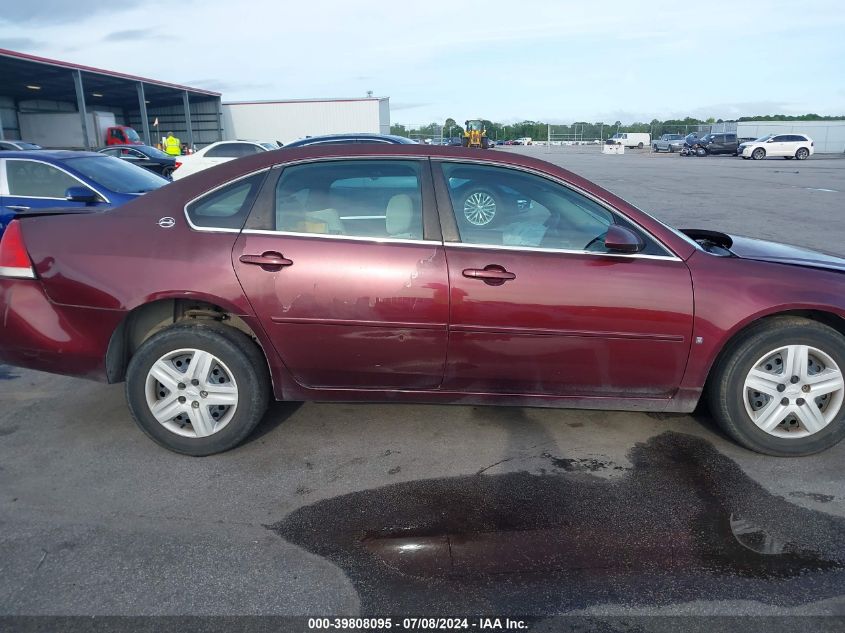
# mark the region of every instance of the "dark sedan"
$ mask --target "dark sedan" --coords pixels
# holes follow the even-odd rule
[[[175,168],[176,158],[168,155],[155,147],[144,145],[117,145],[98,150],[101,153],[119,158],[125,161],[152,171],[166,178],[170,178]]]
[[[409,138],[396,135],[392,135],[368,133],[354,133],[350,134],[336,134],[308,137],[291,142],[284,146],[286,148],[321,145],[371,144],[405,145],[406,144],[417,144],[417,141]]]
[[[0,362],[125,385],[129,408],[139,427],[156,442],[182,454],[207,455],[242,443],[261,419],[271,398],[283,400],[448,402],[691,412],[705,391],[713,414],[727,433],[748,448],[774,455],[806,455],[829,447],[845,436],[845,260],[807,250],[705,230],[678,232],[589,181],[550,163],[511,153],[488,159],[471,150],[427,146],[362,144],[280,150],[247,156],[172,184],[114,210],[69,215],[32,213],[11,222],[0,244]],[[496,221],[480,225],[465,213],[466,192],[494,185],[509,193],[499,197]]]

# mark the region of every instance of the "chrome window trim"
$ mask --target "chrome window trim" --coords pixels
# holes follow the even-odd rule
[[[99,190],[93,186],[86,183],[79,178],[62,167],[46,161],[32,158],[10,157],[5,157],[3,161],[26,161],[39,163],[53,167],[64,173],[75,180],[83,186],[92,190],[100,196],[106,204],[110,204],[110,199]],[[4,163],[3,176],[3,180],[5,187],[5,192],[3,195],[14,197],[49,200],[61,200],[66,201],[65,197],[59,197],[26,196],[22,195],[12,194],[9,189],[5,164]]]
[[[201,227],[196,225],[191,221],[188,210],[189,206],[200,199],[234,183],[261,173],[270,171],[271,167],[263,167],[263,168],[253,171],[221,184],[198,195],[188,201],[183,207],[183,213],[187,223],[192,230],[203,232],[241,233],[241,229],[237,229],[221,227]]]
[[[357,236],[331,234],[311,233],[284,231],[278,231],[251,229],[243,229],[242,234],[288,237],[298,237],[324,239],[339,240],[347,240],[360,242],[381,243],[394,243],[424,245],[442,246],[444,243],[440,240],[421,240],[397,238],[383,238],[379,237]]]
[[[470,248],[486,250],[494,250],[559,254],[580,255],[587,255],[605,257],[618,257],[664,261],[682,262],[682,260],[675,256],[652,255],[633,253],[621,253],[589,251],[574,249],[546,248],[516,245],[493,245],[473,244],[461,242],[448,242],[444,243],[447,248],[455,247],[458,248]]]
[[[431,160],[446,163],[471,164],[500,167],[524,172],[554,182],[587,198],[598,204],[614,216],[619,215],[625,218],[638,229],[650,238],[668,254],[666,256],[652,255],[647,257],[654,258],[675,259],[680,260],[676,253],[648,230],[622,212],[596,196],[561,178],[527,167],[494,161],[469,158],[465,159],[457,159],[447,158],[439,157],[431,157]],[[561,249],[550,249],[559,252],[574,252]],[[657,219],[649,214],[644,213],[653,219]],[[658,220],[661,225],[666,225]]]

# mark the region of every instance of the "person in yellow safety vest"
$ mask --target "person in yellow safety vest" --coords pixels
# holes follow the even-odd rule
[[[172,132],[168,132],[168,134],[165,140],[165,152],[169,155],[177,156],[181,154],[181,142],[178,138],[174,136]]]

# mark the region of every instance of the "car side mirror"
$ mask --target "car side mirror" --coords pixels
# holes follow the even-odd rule
[[[98,194],[89,188],[82,186],[74,186],[68,188],[65,193],[65,199],[68,201],[89,203],[93,203],[99,200]]]
[[[614,224],[609,227],[605,237],[605,246],[608,251],[615,253],[634,253],[638,252],[644,248],[644,244],[641,238],[635,233],[629,229],[618,224]]]

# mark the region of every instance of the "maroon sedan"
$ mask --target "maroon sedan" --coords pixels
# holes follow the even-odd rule
[[[749,448],[773,455],[802,455],[825,449],[844,437],[845,260],[801,249],[708,231],[676,231],[603,189],[555,165],[517,155],[488,157],[468,150],[422,146],[349,145],[272,151],[236,160],[179,181],[114,210],[79,209],[28,214],[10,224],[0,245],[0,360],[15,365],[111,382],[125,381],[129,407],[139,427],[158,443],[178,452],[202,456],[231,448],[246,438],[264,414],[270,397],[282,400],[446,402],[690,412],[705,390],[714,416],[731,436]]]

